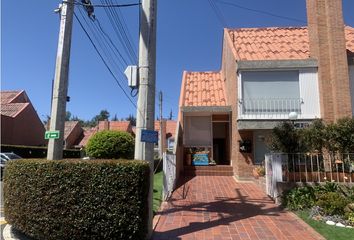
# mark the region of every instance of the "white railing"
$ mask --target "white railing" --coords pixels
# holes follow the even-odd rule
[[[272,164],[272,172],[276,171],[281,173],[281,181],[286,182],[323,182],[330,181],[337,182],[354,183],[354,153],[338,154],[316,154],[294,153],[291,154],[270,154],[268,158],[273,162],[277,162],[279,164]],[[280,169],[282,170],[274,170],[274,167]],[[274,159],[281,159],[278,161]]]
[[[288,119],[288,114],[291,112],[296,112],[301,118],[301,105],[303,104],[303,100],[300,98],[252,98],[250,99],[244,98],[238,100],[239,106],[239,118],[242,119]]]

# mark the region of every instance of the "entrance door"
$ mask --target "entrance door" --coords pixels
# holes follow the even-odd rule
[[[271,132],[270,130],[255,130],[253,135],[254,141],[254,164],[261,164],[263,163],[265,158],[265,154],[269,153],[270,151],[267,145],[266,141],[269,136],[270,136]]]

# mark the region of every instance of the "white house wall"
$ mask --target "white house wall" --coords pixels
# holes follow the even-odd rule
[[[354,117],[354,65],[350,65],[349,68],[350,85],[351,101],[352,109],[352,113]]]
[[[308,68],[299,70],[299,76],[300,96],[304,102],[301,106],[301,115],[299,116],[301,119],[305,119],[320,118],[320,108],[319,93],[317,68]]]

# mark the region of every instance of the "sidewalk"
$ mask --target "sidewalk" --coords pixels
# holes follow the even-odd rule
[[[157,240],[173,239],[200,240],[248,239],[252,240],[289,239],[293,240],[298,239],[308,240],[317,239],[325,239],[316,232],[294,214],[289,212],[284,211],[276,205],[253,183],[239,183],[235,181],[233,177],[215,176],[200,176],[192,178],[186,178],[178,189],[173,194],[170,200],[165,205],[160,213],[160,217],[155,219],[157,223],[152,239]]]

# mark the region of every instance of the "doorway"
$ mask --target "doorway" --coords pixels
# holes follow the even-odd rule
[[[265,155],[266,154],[270,152],[267,142],[271,133],[271,131],[269,130],[255,130],[253,134],[254,142],[254,164],[257,165],[264,163]]]
[[[229,144],[228,138],[229,136],[229,123],[227,122],[213,122],[213,158],[215,161],[217,165],[230,165],[230,162],[228,154]]]

